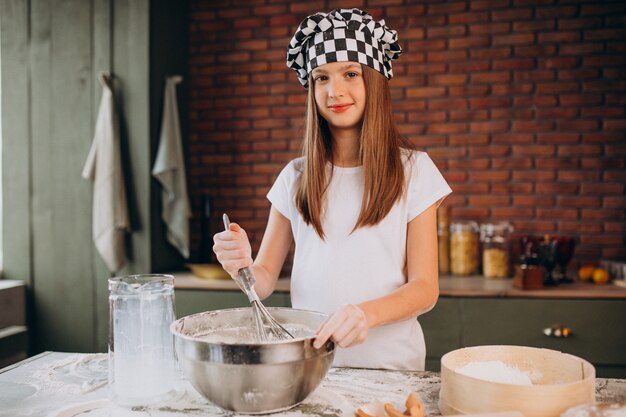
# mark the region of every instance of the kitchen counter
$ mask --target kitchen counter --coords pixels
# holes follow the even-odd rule
[[[46,352],[39,355],[0,370],[0,417],[73,417],[92,410],[99,416],[149,416],[156,417],[183,416],[224,416],[233,417],[238,414],[221,410],[196,393],[188,383],[183,382],[183,389],[177,399],[157,407],[142,407],[130,409],[118,409],[107,401],[107,354],[85,354]],[[355,409],[376,399],[403,408],[404,401],[409,392],[418,392],[423,400],[427,416],[440,416],[437,405],[440,383],[439,373],[429,372],[410,372],[341,368],[332,368],[319,388],[304,402],[292,409],[274,415],[282,417],[296,417],[317,416],[334,417],[353,416]],[[596,378],[596,400],[602,402],[613,402],[626,401],[626,380]]]
[[[600,285],[578,282],[535,290],[521,290],[513,287],[513,279],[487,279],[481,276],[456,277],[452,276],[442,276],[439,281],[440,287],[440,297],[496,297],[519,298],[553,298],[576,299],[626,299],[626,288],[612,284]],[[215,280],[198,278],[189,272],[179,272],[173,274],[175,278],[175,285],[177,289],[219,290],[240,291],[234,280]],[[275,292],[288,293],[290,282],[289,278],[280,278],[277,283]]]

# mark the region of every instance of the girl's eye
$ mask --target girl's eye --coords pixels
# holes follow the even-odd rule
[[[319,76],[315,76],[314,79],[315,82],[324,81],[328,78],[324,75],[317,75]]]
[[[354,78],[359,76],[359,73],[355,72],[348,72],[347,75],[348,78]]]

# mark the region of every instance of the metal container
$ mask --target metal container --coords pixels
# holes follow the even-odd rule
[[[181,370],[197,391],[213,403],[227,410],[245,413],[268,413],[290,408],[303,401],[322,381],[331,365],[334,357],[335,345],[331,340],[318,350],[313,347],[314,336],[284,341],[276,341],[252,344],[236,343],[218,343],[202,340],[202,336],[212,331],[253,325],[252,308],[239,308],[204,312],[181,318],[173,323],[169,329],[174,334],[176,351]],[[281,324],[307,326],[313,331],[327,319],[326,315],[317,312],[284,308],[267,308]]]

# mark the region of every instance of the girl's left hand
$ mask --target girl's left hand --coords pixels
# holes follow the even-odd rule
[[[366,315],[360,307],[352,304],[344,305],[344,306],[332,315],[316,332],[316,338],[313,344],[314,348],[319,348],[325,344],[328,339],[332,339],[336,343],[342,348],[353,346],[364,342],[367,336],[369,328]]]

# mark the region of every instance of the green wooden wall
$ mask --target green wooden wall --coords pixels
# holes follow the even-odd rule
[[[120,115],[122,151],[132,229],[127,244],[129,263],[118,275],[172,270],[182,266],[182,259],[165,240],[164,226],[160,219],[160,188],[150,175],[158,143],[164,78],[168,74],[186,74],[187,5],[185,1],[111,0],[1,0],[0,18],[2,65],[2,153],[4,278],[26,280],[30,291],[30,326],[33,331],[34,350],[106,351],[108,322],[108,273],[93,244],[91,234],[92,184],[80,176],[91,142],[101,94],[98,73],[103,70],[113,72]],[[180,101],[187,102],[183,84]]]

